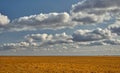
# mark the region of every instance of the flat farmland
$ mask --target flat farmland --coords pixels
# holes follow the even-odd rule
[[[118,56],[0,56],[0,73],[120,73],[120,57]]]

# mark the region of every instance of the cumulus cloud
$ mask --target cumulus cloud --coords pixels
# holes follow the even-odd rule
[[[25,16],[23,17],[17,18],[12,21],[11,22],[7,27],[8,32],[9,30],[14,31],[31,30],[41,29],[52,28],[58,29],[59,28],[72,27],[76,25],[78,25],[89,24],[87,25],[94,24],[103,23],[105,21],[109,21],[112,17],[117,18],[119,18],[116,16],[120,15],[120,10],[119,5],[120,7],[120,1],[118,0],[83,0],[77,3],[72,5],[72,7],[70,11],[70,14],[66,12],[63,12],[59,13],[53,12],[46,14],[41,13],[36,15]],[[0,17],[2,17],[0,21],[0,25],[2,26],[8,24],[10,20],[9,21],[8,17],[0,14]]]
[[[66,34],[66,33],[57,34],[51,35],[53,34],[49,34],[43,33],[45,34],[35,34],[27,35],[25,36],[26,40],[26,42],[31,42],[29,43],[35,42],[39,42],[43,44],[43,43],[46,44],[44,43],[49,44],[54,44],[65,43],[70,42],[70,40],[72,37],[71,36]]]
[[[49,45],[62,44],[68,44],[73,42],[72,37],[71,35],[67,35],[66,33],[61,33],[63,34],[57,34],[53,35],[52,39],[48,41],[43,42],[41,45],[44,46]]]
[[[116,8],[120,6],[119,2],[120,4],[120,1],[118,0],[113,0],[115,1],[111,0],[90,0],[92,1],[86,0],[82,0],[84,1],[78,2],[78,3],[73,5],[72,8],[73,6],[73,10],[71,11],[76,12],[78,12],[84,10],[88,11],[85,9],[93,9],[91,8],[95,9],[93,8],[100,10],[97,8],[104,9],[106,8],[107,9],[113,10],[109,8],[117,7]]]
[[[52,14],[52,12],[47,14],[42,14],[42,13],[37,15],[33,15],[21,17],[12,21],[12,25],[13,23],[15,27],[27,27],[31,28],[29,27],[40,28],[49,28],[54,27],[59,28],[67,26],[73,26],[79,24],[77,25],[84,24],[101,23],[105,21],[106,20],[110,20],[114,15],[114,17],[120,14],[120,10],[119,6],[120,2],[119,0],[84,0],[82,1],[81,1],[76,4],[72,5],[72,9],[70,10],[70,14],[66,12],[58,13],[53,12]]]
[[[118,39],[109,39],[105,40],[102,42],[106,43],[110,45],[120,45],[120,40]]]
[[[118,0],[84,0],[80,2],[79,2],[76,4],[72,5],[71,16],[72,14],[72,20],[75,21],[85,24],[97,23],[101,23],[107,20],[110,20],[111,18],[116,16],[120,14],[120,10],[119,5],[120,7],[120,1]]]
[[[33,50],[38,52],[39,54],[44,53],[45,55],[47,50],[52,53],[55,52],[55,54],[59,54],[58,53],[57,51],[62,52],[67,52],[71,55],[74,52],[80,52],[79,55],[82,53],[86,54],[95,52],[98,54],[101,50],[103,54],[104,50],[105,52],[105,54],[109,52],[114,51],[115,54],[120,51],[119,49],[114,48],[115,46],[112,45],[120,45],[120,41],[118,38],[118,37],[120,34],[120,0],[84,0],[82,1],[81,1],[76,4],[72,5],[72,9],[70,10],[70,14],[66,12],[59,13],[53,12],[46,14],[41,13],[36,15],[25,16],[23,17],[17,18],[10,22],[9,18],[7,16],[0,14],[0,33],[2,33],[2,30],[15,31],[29,30],[33,30],[49,28],[53,28],[55,29],[68,27],[72,27],[76,25],[80,25],[87,24],[90,26],[91,24],[95,24],[102,23],[105,21],[109,21],[112,17],[114,19],[113,21],[114,23],[109,25],[108,27],[103,29],[97,26],[95,26],[99,28],[93,30],[91,29],[84,29],[77,30],[71,35],[66,34],[65,32],[58,34],[50,34],[46,33],[40,34],[29,34],[25,36],[24,35],[24,39],[22,42],[12,43],[8,43],[1,45],[0,46],[0,51],[7,50],[11,50],[9,49],[16,50],[24,50],[29,51]],[[105,47],[103,51],[102,45],[103,46]],[[109,45],[109,49],[108,47],[106,48],[107,45]],[[25,51],[19,51],[22,53]],[[86,51],[87,51],[87,53],[83,53]],[[45,50],[45,53],[42,51]],[[111,47],[113,47],[113,48],[112,50]]]
[[[93,41],[88,43],[87,45],[91,46],[95,46],[98,45],[96,46],[103,45],[120,45],[120,40],[118,39],[103,39],[105,40]]]
[[[43,34],[33,34],[29,35],[29,34],[24,37],[26,38],[28,42],[39,41],[47,41],[52,39],[53,37],[53,35],[49,35],[45,33]]]
[[[22,48],[20,49],[28,47],[31,45],[27,42],[20,42],[18,43],[7,43],[0,46],[0,50],[6,50],[15,49],[19,49]]]
[[[52,13],[44,14],[40,13],[42,14],[27,16],[21,17],[12,21],[11,25],[12,23],[12,27],[13,26],[16,28],[20,28],[24,27],[29,28],[27,27],[32,28],[51,28],[56,27],[57,28],[61,28],[65,26],[70,26],[73,24],[71,23],[70,22],[70,15],[66,12],[62,12],[64,13]]]
[[[72,47],[72,50],[74,47],[74,50],[80,49],[82,45],[82,47],[87,47],[90,46],[88,47],[95,46],[100,46],[107,45],[105,46],[110,45],[114,45],[112,46],[116,45],[120,45],[120,40],[116,39],[108,39],[98,40],[92,41],[82,42],[78,42],[70,40],[56,40],[54,39],[53,41],[53,39],[49,41],[46,41],[42,42],[44,41],[40,42],[26,42],[12,43],[5,44],[1,46],[0,45],[0,50],[24,50],[28,49],[37,50],[42,50],[40,49],[45,50],[51,50],[49,49],[56,51],[61,50],[61,49],[65,51],[67,50],[68,53]]]
[[[3,15],[0,13],[0,28],[2,26],[6,26],[10,21],[10,20],[7,16]]]
[[[108,29],[112,32],[117,34],[120,35],[120,20],[118,19],[115,21],[116,22],[108,26]]]
[[[33,48],[38,47],[53,45],[58,44],[62,44],[66,43],[66,44],[74,42],[71,40],[72,36],[65,34],[67,33],[55,34],[56,35],[49,34],[43,33],[45,34],[33,34],[29,35],[29,34],[25,36],[25,41],[17,43],[12,43],[4,44],[0,47],[4,48],[1,50],[10,49],[17,49],[24,48],[28,48],[35,47]]]
[[[55,34],[45,34],[47,33],[41,34],[29,34],[25,36],[25,40],[23,42],[13,43],[4,44],[0,47],[3,49],[0,49],[0,50],[15,49],[23,49],[21,48],[25,49],[30,48],[36,49],[43,48],[47,47],[46,48],[53,46],[54,48],[58,48],[54,46],[56,46],[56,45],[60,47],[60,46],[62,47],[64,45],[69,45],[84,46],[91,46],[106,45],[120,45],[120,40],[111,38],[114,36],[116,36],[116,34],[111,33],[111,31],[107,29],[103,29],[99,28],[98,29],[92,30],[78,30],[74,32],[72,36],[70,35],[65,34],[67,33]],[[68,50],[69,47],[70,46],[66,46]]]
[[[26,42],[32,43],[31,44],[35,42],[36,44],[36,42],[39,43],[39,46],[44,46],[51,45],[64,43],[68,43],[69,41],[70,36],[66,35],[66,33],[58,34],[53,35],[49,34],[51,35],[47,34],[43,33],[45,34],[33,34],[25,36],[26,40]]]
[[[111,32],[111,31],[107,29],[104,29],[104,30],[100,28],[99,28],[95,30],[78,30],[73,33],[73,40],[76,41],[92,41],[96,40],[109,39],[113,37],[111,36],[117,35],[112,33]]]

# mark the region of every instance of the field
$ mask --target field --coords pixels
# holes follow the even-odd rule
[[[72,56],[74,57],[70,56],[39,56],[31,57],[33,56],[25,57],[27,56],[22,57],[18,56],[14,56],[10,57],[6,56],[0,56],[0,73],[120,73],[120,57],[114,56],[115,57],[109,56],[96,56],[92,57],[82,56],[83,57],[79,56]]]

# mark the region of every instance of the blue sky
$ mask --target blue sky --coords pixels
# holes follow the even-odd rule
[[[119,48],[120,42],[120,7],[120,1],[118,0],[66,0],[53,0],[55,1],[49,0],[34,0],[36,1],[30,0],[0,0],[0,55],[120,55],[119,52],[120,52]],[[115,49],[112,48],[115,47]]]
[[[66,0],[57,0],[53,1],[49,0],[34,0],[36,1],[30,0],[19,0],[21,1],[15,0],[0,0],[0,12],[3,14],[7,15],[10,19],[14,19],[19,17],[31,15],[36,14],[42,13],[57,12],[69,12],[70,9],[72,4],[74,4],[78,2],[79,1],[81,0],[68,0],[70,1]]]
[[[34,1],[30,0],[20,0],[22,1],[14,0],[11,1],[7,0],[0,0],[0,13],[8,16],[10,20],[13,20],[20,17],[32,15],[37,14],[43,13],[58,12],[69,12],[71,8],[71,5],[76,3],[81,0],[58,0],[53,1],[49,0],[38,0]],[[23,36],[27,33],[27,34],[32,33],[41,33],[50,32],[48,31],[44,30],[46,31],[34,31],[36,32],[32,31],[24,32],[8,32],[0,34],[3,36],[0,36],[0,40],[1,40],[0,44],[3,43],[1,44],[5,43],[10,42],[15,42],[19,40],[21,41],[21,38],[23,38]],[[54,32],[51,30],[52,32],[50,33],[54,33],[55,31]],[[59,31],[62,32],[64,31]],[[9,36],[7,35],[10,34]],[[18,40],[15,40],[16,39]]]

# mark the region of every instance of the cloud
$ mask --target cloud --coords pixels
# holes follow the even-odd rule
[[[8,24],[8,23],[10,24],[6,26],[5,30],[10,31],[15,31],[32,30],[42,29],[51,28],[58,29],[62,28],[71,27],[78,25],[89,24],[87,25],[102,23],[106,21],[110,21],[113,18],[119,18],[116,16],[120,15],[120,10],[119,6],[120,2],[119,0],[83,0],[77,3],[72,5],[72,7],[70,11],[70,13],[66,12],[56,13],[57,12],[52,12],[45,14],[41,13],[36,15],[25,16],[23,17],[17,18],[11,21],[11,23],[9,23],[9,19],[8,18],[7,16],[1,15],[3,17],[1,21],[0,22],[1,24],[0,25],[4,25]],[[6,21],[4,23],[4,17]]]
[[[0,13],[0,27],[6,26],[10,21],[10,20],[7,16],[3,15]]]
[[[110,45],[120,45],[120,40],[118,39],[109,39],[105,40],[102,42],[106,43]]]
[[[0,46],[0,50],[5,50],[16,49],[20,49],[29,47],[31,45],[27,42],[21,42],[17,43],[7,43]]]
[[[61,44],[68,44],[73,42],[72,37],[71,35],[67,35],[66,33],[60,33],[62,34],[57,34],[53,35],[52,39],[48,41],[43,42],[41,45],[42,46],[50,45]]]
[[[84,0],[80,2],[79,2],[76,4],[72,5],[72,8],[70,12],[71,12],[72,18],[73,21],[78,22],[84,24],[91,24],[95,23],[93,24],[100,23],[101,23],[107,20],[109,20],[113,17],[115,17],[120,14],[120,7],[119,9],[120,5],[120,1],[118,0]]]
[[[74,42],[71,40],[72,36],[66,34],[66,33],[57,34],[51,35],[53,34],[49,34],[43,33],[45,34],[30,34],[32,35],[29,34],[25,36],[25,40],[22,42],[14,43],[10,43],[4,44],[0,46],[0,50],[5,50],[14,49],[18,50],[16,49],[25,49],[33,47],[33,49],[36,48],[40,48],[41,47],[53,45],[53,46],[57,44],[59,45],[62,44],[68,44]]]
[[[45,33],[43,34],[36,34],[26,35],[25,38],[26,38],[28,42],[39,41],[47,41],[52,39],[53,37],[53,35],[49,35]]]
[[[64,48],[65,46],[67,50],[71,44],[72,47],[72,45],[79,46],[91,46],[106,45],[118,45],[120,44],[120,40],[111,38],[116,35],[112,33],[111,32],[111,31],[107,29],[104,29],[104,30],[100,28],[97,29],[93,30],[78,30],[74,32],[72,36],[71,35],[67,35],[65,32],[60,34],[46,34],[48,33],[40,34],[29,34],[25,36],[25,40],[22,42],[14,43],[10,43],[1,45],[0,50],[17,49],[15,50],[22,49],[26,49],[31,48],[35,49],[46,48],[50,48],[51,46],[55,48],[59,47],[58,46],[62,48],[63,45],[65,45]],[[74,48],[78,48],[80,47],[76,47]]]
[[[72,6],[73,9],[71,10],[76,13],[85,10],[87,11],[86,9],[89,9],[90,10],[90,9],[98,9],[99,10],[99,9],[103,9],[104,10],[105,8],[109,10],[110,9],[111,11],[112,9],[109,8],[114,8],[115,9],[115,6],[116,8],[120,6],[119,2],[120,3],[120,1],[119,0],[115,0],[113,1],[113,0],[92,0],[90,1],[90,0],[83,0],[83,1],[79,2],[77,4],[75,4]],[[100,8],[98,9],[98,8]]]
[[[82,42],[87,41],[92,41],[97,40],[108,39],[112,38],[113,34],[114,35],[116,34],[111,33],[111,31],[107,29],[104,29],[104,30],[100,28],[99,28],[95,30],[78,30],[73,33],[73,40],[75,41],[79,41],[77,42],[84,41]]]
[[[26,27],[27,28],[40,28],[38,29],[43,28],[55,28],[53,27],[57,28],[61,28],[66,26],[70,26],[73,24],[71,23],[70,22],[70,15],[66,12],[61,13],[57,13],[53,12],[55,13],[42,14],[42,13],[37,15],[33,15],[21,17],[12,21],[12,23],[11,23],[13,27],[18,28]]]
[[[115,21],[116,22],[108,26],[108,29],[112,32],[117,34],[120,35],[120,20],[118,19]]]
[[[64,39],[70,37],[64,32],[60,34],[53,34],[55,35],[43,33],[44,34],[33,34],[29,35],[29,34],[24,37],[27,39],[29,39],[27,38],[35,40],[44,41],[54,39]]]
[[[57,34],[51,35],[53,34],[49,34],[43,33],[45,34],[35,34],[27,35],[25,36],[26,40],[26,42],[33,43],[34,42],[38,42],[43,45],[44,44],[48,45],[53,44],[53,45],[56,44],[62,43],[66,43],[70,42],[70,41],[72,37],[72,36],[66,34],[66,33]]]
[[[87,45],[91,46],[95,46],[98,45],[96,46],[103,45],[120,45],[120,40],[118,39],[103,39],[105,40],[93,41],[88,43]]]
[[[120,45],[120,41],[118,37],[119,37],[120,33],[120,0],[84,0],[72,5],[72,10],[71,8],[70,13],[66,12],[57,13],[55,12],[51,12],[46,14],[42,13],[34,15],[26,16],[18,18],[15,19],[10,22],[10,20],[7,16],[3,15],[0,12],[0,33],[2,33],[2,31],[19,31],[28,30],[47,29],[45,28],[58,29],[63,28],[76,26],[77,25],[81,25],[81,26],[86,24],[88,25],[90,25],[85,28],[90,27],[92,23],[93,24],[103,23],[106,21],[110,21],[111,19],[115,19],[111,21],[111,22],[115,22],[113,24],[110,23],[109,26],[104,29],[98,27],[96,30],[96,28],[92,30],[93,29],[80,29],[75,31],[72,35],[69,35],[64,32],[59,34],[50,34],[46,33],[40,34],[29,34],[25,36],[24,37],[23,41],[15,43],[6,43],[2,45],[0,45],[0,52],[6,50],[24,50],[29,51],[33,50],[38,52],[39,54],[43,53],[46,54],[46,52],[44,53],[43,50],[48,51],[52,53],[55,52],[57,55],[58,53],[57,51],[64,53],[62,52],[67,52],[71,55],[74,52],[81,52],[78,54],[84,53],[85,54],[89,54],[91,51],[91,53],[96,52],[97,54],[102,51],[102,54],[105,50],[105,54],[111,52],[111,50],[116,54],[117,51],[119,54],[119,49],[114,48],[115,46],[113,45]],[[105,47],[103,51],[102,45],[103,46]],[[106,48],[106,47],[108,44],[109,48]],[[22,53],[25,51],[18,51]],[[110,49],[112,46],[113,48],[114,49]],[[85,53],[83,52],[87,51],[87,53]],[[26,51],[25,54],[27,54]]]

